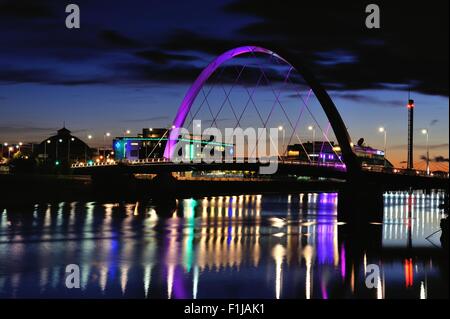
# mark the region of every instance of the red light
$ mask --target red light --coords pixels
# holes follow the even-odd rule
[[[409,104],[407,105],[408,109],[413,108],[414,108],[414,104]]]
[[[411,257],[410,259],[405,259],[404,262],[405,280],[405,286],[408,287],[412,287],[413,285],[413,265]]]

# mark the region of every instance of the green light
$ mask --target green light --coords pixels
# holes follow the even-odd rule
[[[191,162],[194,158],[194,144],[190,144],[190,148],[189,153],[190,160]]]
[[[230,147],[234,146],[233,144],[217,142],[213,141],[197,140],[193,139],[179,138],[178,141],[186,142],[190,143],[206,145],[209,144],[216,146],[230,146]],[[166,141],[169,139],[167,138],[153,138],[133,137],[128,137],[126,138],[122,138],[122,140],[127,141]]]
[[[55,163],[56,167],[57,166],[60,164],[59,160],[56,160]]]

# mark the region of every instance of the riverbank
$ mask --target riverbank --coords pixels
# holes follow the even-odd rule
[[[123,199],[132,200],[144,198],[184,197],[222,194],[226,193],[231,195],[245,193],[249,194],[270,193],[284,193],[308,191],[312,192],[337,191],[342,183],[338,181],[281,179],[277,180],[262,179],[212,178],[175,178],[171,175],[144,178],[132,176],[117,176],[113,178],[103,177],[97,178],[85,175],[40,175],[0,174],[0,201],[5,203],[34,203],[49,202],[57,200],[92,200]]]

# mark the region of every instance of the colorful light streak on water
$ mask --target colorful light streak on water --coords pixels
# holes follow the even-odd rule
[[[439,239],[424,239],[437,229],[442,214],[437,205],[442,194],[415,194],[393,193],[385,194],[384,223],[379,227],[382,254],[365,247],[361,253],[356,255],[351,239],[340,235],[346,226],[336,222],[337,198],[336,193],[306,193],[274,196],[248,195],[209,197],[198,199],[180,199],[172,212],[166,217],[158,214],[161,209],[150,202],[128,203],[109,203],[81,202],[31,205],[27,214],[25,207],[0,209],[0,297],[16,297],[171,298],[331,298],[351,297],[386,298],[432,298],[446,296],[449,290],[439,278],[447,271],[439,260]],[[80,264],[82,288],[77,291],[69,291],[64,287],[65,265],[75,263]],[[365,288],[363,275],[367,265],[373,263],[382,266],[378,286],[372,291]],[[404,258],[389,253],[392,249],[403,252]],[[420,247],[420,254],[413,254],[415,247]]]

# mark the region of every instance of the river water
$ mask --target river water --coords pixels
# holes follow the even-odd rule
[[[438,207],[443,195],[438,193],[427,194],[398,192],[384,195],[384,220],[382,224],[368,224],[368,237],[349,234],[344,223],[337,221],[337,193],[308,193],[285,195],[248,195],[179,199],[168,205],[155,204],[153,200],[138,202],[68,202],[0,207],[0,298],[217,298],[297,298],[301,299],[356,298],[448,298],[448,263],[441,247],[439,225],[443,213]],[[69,289],[66,284],[77,284],[78,273],[80,287]],[[75,265],[71,272],[66,272],[67,265]]]

